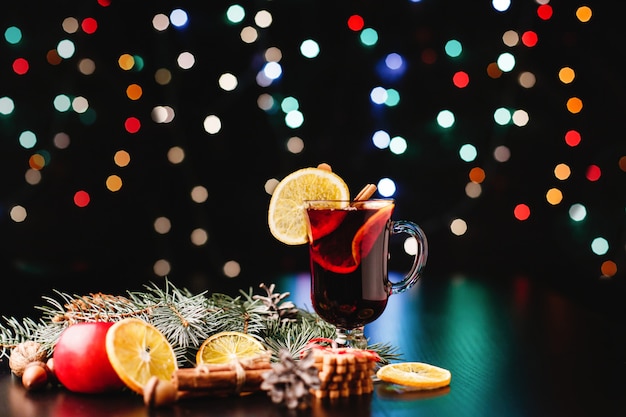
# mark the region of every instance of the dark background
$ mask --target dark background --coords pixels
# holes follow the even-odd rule
[[[25,1],[0,5],[0,30],[17,25],[24,37],[17,46],[0,39],[0,97],[10,96],[17,107],[13,115],[0,115],[0,315],[25,315],[54,289],[70,293],[105,292],[120,293],[165,280],[152,271],[155,261],[166,258],[171,264],[170,281],[192,290],[232,292],[308,269],[306,246],[288,247],[272,238],[267,228],[268,180],[279,179],[297,169],[327,161],[355,193],[365,184],[387,176],[397,183],[395,218],[418,221],[429,237],[430,253],[425,280],[464,272],[503,281],[524,273],[594,308],[616,314],[624,314],[626,173],[617,163],[626,153],[622,124],[624,117],[618,11],[606,2],[585,2],[594,11],[591,21],[582,24],[574,13],[583,3],[552,0],[553,18],[541,20],[534,1],[514,1],[507,12],[496,12],[489,1],[269,1],[243,2],[247,18],[240,24],[227,24],[224,11],[232,2],[120,1],[67,1],[41,2]],[[286,127],[281,110],[266,113],[256,105],[260,94],[297,98],[306,121],[298,130]],[[281,48],[283,77],[263,88],[254,81],[267,47]],[[96,119],[89,121],[75,112],[57,113],[51,102],[58,93],[86,97]],[[407,139],[408,151],[400,156],[372,146],[371,134],[379,128]],[[180,7],[189,14],[188,26],[157,32],[151,25],[153,16]],[[377,70],[382,59],[392,51],[404,56],[407,71],[395,80],[383,79]],[[355,13],[380,35],[376,46],[364,47],[345,22]],[[241,41],[239,34],[243,26],[255,26],[254,13],[268,9],[274,20],[251,45]],[[495,125],[492,112],[499,107],[525,110],[531,118],[527,126]],[[371,104],[368,92],[380,85],[400,91],[400,105],[390,108]],[[29,185],[24,178],[30,157],[38,151],[50,155],[39,184]],[[540,40],[535,47],[503,45],[502,34],[508,30],[536,32]],[[517,57],[514,70],[495,79],[487,76],[487,67],[504,51]],[[63,38],[75,42],[76,55],[54,66],[46,61],[46,55]],[[96,33],[66,33],[61,24],[66,17],[97,19]],[[469,172],[476,165],[487,172],[480,197],[473,199],[464,194]],[[169,125],[152,122],[151,111],[157,105],[170,105],[177,115]],[[124,52],[143,58],[143,68],[122,71],[116,61]],[[299,53],[299,44],[311,37],[322,47],[319,57],[309,60]],[[456,126],[445,131],[436,125],[436,115],[443,108],[455,112]],[[237,75],[239,84],[234,92],[221,91],[216,80],[225,71]],[[570,221],[567,209],[576,202],[587,206],[588,216],[581,224]],[[203,130],[203,119],[211,113],[221,117],[222,130],[213,136]],[[470,142],[479,150],[477,160],[468,163],[459,159],[458,148]],[[39,139],[34,149],[24,149],[18,142],[20,132],[31,129]],[[462,56],[452,59],[444,53],[445,42],[455,38],[463,44]],[[183,147],[187,158],[179,165],[168,163],[167,152],[173,145]],[[175,60],[184,50],[195,54],[195,67],[182,71]],[[516,80],[521,71],[532,71],[538,81],[532,89],[523,89]],[[163,236],[154,231],[153,221],[161,215],[169,218],[173,229]],[[608,254],[593,254],[590,242],[600,235],[610,243]],[[470,84],[462,90],[452,85],[452,75],[461,69],[470,75]],[[205,228],[210,239],[198,248],[188,238],[195,228]],[[465,219],[469,231],[460,237],[452,234],[448,225],[455,218]],[[583,139],[578,147],[566,146],[563,137],[570,128],[580,131]],[[199,184],[209,191],[208,201],[195,204],[188,193]],[[565,199],[555,207],[546,202],[545,193],[554,186],[562,191]],[[512,211],[518,203],[528,204],[533,212],[527,221],[516,220]],[[116,167],[112,155],[122,148],[132,155],[129,167]],[[76,67],[81,58],[90,58],[97,64],[93,75],[82,75]],[[306,145],[301,153],[290,153],[285,146],[291,135],[301,137]],[[557,72],[567,65],[578,75],[572,85],[560,83]],[[143,96],[135,102],[126,98],[125,89],[132,82],[143,86]],[[554,178],[553,168],[564,161],[573,171],[565,182]],[[501,144],[512,150],[509,162],[495,162],[492,151]],[[104,180],[113,173],[125,181],[120,192],[108,191]],[[153,76],[160,67],[172,71],[172,83],[159,86]],[[143,122],[139,133],[126,133],[123,121],[132,115]],[[77,190],[89,191],[92,202],[82,209],[72,202]],[[241,266],[240,276],[228,279],[221,269],[231,259]],[[587,181],[584,170],[593,163],[601,167],[603,176],[596,182]],[[29,60],[29,72],[18,76],[10,66],[17,57]],[[573,96],[583,99],[583,112],[570,114],[564,103]],[[55,148],[52,137],[62,131],[72,138],[68,149]],[[13,222],[9,211],[18,204],[28,212],[25,222]],[[617,263],[617,275],[602,277],[600,266],[606,260]],[[427,51],[437,58],[430,64],[422,59]]]

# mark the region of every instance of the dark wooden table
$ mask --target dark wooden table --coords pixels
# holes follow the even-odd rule
[[[317,402],[308,410],[292,412],[272,403],[263,392],[243,397],[207,398],[180,401],[173,406],[154,410],[147,409],[139,396],[126,391],[110,395],[77,395],[61,389],[51,389],[41,392],[26,392],[2,363],[0,379],[0,417],[131,417],[190,416],[251,417],[299,415],[317,417],[350,416],[407,416],[501,417],[532,416],[626,416],[626,326],[621,318],[604,314],[543,287],[523,276],[490,280],[470,276],[440,277],[428,275],[407,293],[391,297],[388,308],[380,319],[365,329],[371,342],[382,341],[393,343],[406,361],[422,361],[449,369],[452,373],[452,384],[447,388],[430,392],[402,392],[385,383],[376,382],[374,394],[331,402]],[[278,290],[292,292],[292,299],[299,306],[310,306],[308,295],[308,274],[276,279]]]

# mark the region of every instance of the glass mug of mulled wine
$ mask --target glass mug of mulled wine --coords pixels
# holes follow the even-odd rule
[[[322,319],[336,327],[337,336],[336,341],[341,347],[367,348],[367,340],[363,333],[364,325],[373,322],[383,313],[390,295],[402,293],[412,287],[419,279],[427,258],[428,248],[426,236],[420,227],[412,221],[390,219],[396,203],[394,199],[372,199],[359,201],[327,200],[309,200],[305,202],[310,259],[312,307]],[[389,243],[390,236],[403,233],[415,238],[417,248],[411,267],[399,282],[391,282],[388,277]]]

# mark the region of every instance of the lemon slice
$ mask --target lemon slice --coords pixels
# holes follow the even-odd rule
[[[270,231],[277,240],[288,245],[300,245],[308,242],[304,206],[304,200],[346,200],[350,199],[348,187],[342,178],[328,169],[311,167],[297,170],[288,175],[280,181],[274,190],[269,204],[268,215],[268,223]]]
[[[106,334],[106,347],[107,355],[112,366],[122,381],[131,389],[137,393],[143,394],[143,388],[150,378],[155,376],[161,380],[170,381],[177,368],[177,360],[174,350],[166,338],[156,327],[138,318],[127,318],[113,324]]]
[[[383,381],[416,388],[421,389],[436,389],[449,385],[451,380],[451,373],[449,370],[425,363],[417,362],[402,362],[382,366],[377,372],[376,376]]]
[[[234,331],[226,331],[212,335],[204,341],[198,350],[196,356],[196,365],[211,364],[226,364],[246,359],[253,359],[265,353],[266,349],[262,343],[251,335],[245,333]]]

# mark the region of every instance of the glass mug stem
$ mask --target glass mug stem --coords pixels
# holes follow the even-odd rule
[[[367,339],[364,334],[364,326],[359,326],[352,329],[336,328],[336,336],[335,341],[339,347],[349,347],[359,349],[366,349],[368,344]]]

